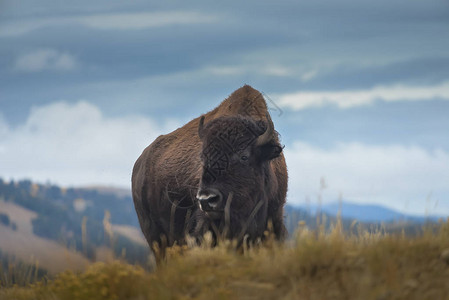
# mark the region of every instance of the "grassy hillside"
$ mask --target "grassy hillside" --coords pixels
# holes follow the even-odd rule
[[[12,255],[26,263],[33,264],[38,260],[40,267],[52,273],[67,269],[81,270],[89,261],[96,261],[103,260],[106,255],[104,249],[111,247],[116,256],[124,255],[130,264],[138,261],[142,263],[146,260],[149,252],[146,244],[137,226],[137,218],[130,195],[120,190],[101,188],[97,191],[93,188],[63,188],[49,184],[37,184],[28,180],[4,182],[0,177],[0,250],[7,254]]]
[[[214,249],[205,245],[201,247],[171,249],[168,261],[151,273],[138,266],[134,266],[117,261],[109,264],[98,263],[90,266],[84,273],[65,272],[50,280],[31,285],[5,288],[0,291],[0,299],[187,299],[449,299],[449,220],[433,228],[424,228],[422,235],[411,237],[358,231],[357,235],[342,233],[342,226],[338,222],[331,231],[325,232],[323,228],[312,231],[301,225],[291,244],[278,244],[269,240],[264,245],[249,247],[240,252],[235,251],[231,243],[224,242]]]
[[[51,240],[40,237],[33,234],[32,219],[38,217],[36,213],[10,202],[5,202],[0,200],[0,212],[7,216],[11,224],[15,224],[14,228],[0,224],[0,234],[1,240],[0,251],[14,257],[15,260],[31,265],[37,264],[42,268],[54,274],[67,269],[76,270],[84,270],[89,262],[81,253],[77,253],[66,248],[66,246]]]

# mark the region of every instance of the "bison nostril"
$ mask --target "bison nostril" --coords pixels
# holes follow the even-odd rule
[[[203,191],[199,191],[196,197],[197,197],[198,201],[199,201],[199,205],[202,210],[206,210],[215,209],[219,206],[221,199],[221,194],[217,193],[207,193]]]
[[[208,198],[207,202],[210,207],[215,208],[218,204],[220,200],[219,196],[218,195],[214,195],[213,197]]]

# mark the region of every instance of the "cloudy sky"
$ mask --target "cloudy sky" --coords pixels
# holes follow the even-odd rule
[[[69,186],[100,184],[129,187],[132,165],[144,147],[160,134],[168,132],[214,107],[236,89],[246,83],[263,92],[268,98],[275,124],[282,136],[290,174],[289,202],[293,204],[315,203],[320,196],[324,203],[344,199],[351,202],[381,204],[410,214],[449,214],[449,2],[441,0],[415,1],[398,0],[360,1],[356,0],[274,1],[139,1],[102,0],[98,1],[0,0],[0,177],[6,180],[26,178]]]

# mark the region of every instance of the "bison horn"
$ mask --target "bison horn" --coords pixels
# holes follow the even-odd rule
[[[198,134],[200,138],[201,140],[203,136],[203,131],[205,116],[201,116],[199,123],[198,130]]]
[[[267,119],[267,128],[264,133],[257,138],[256,142],[256,146],[260,146],[266,144],[272,139],[274,130],[272,121],[270,116],[268,112],[266,115]]]

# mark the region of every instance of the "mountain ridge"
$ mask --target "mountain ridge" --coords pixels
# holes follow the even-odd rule
[[[317,205],[298,205],[297,208],[304,209],[310,213],[314,214],[318,211],[320,211],[335,217],[339,215],[344,218],[354,219],[358,221],[371,223],[386,222],[409,222],[424,223],[428,221],[437,221],[441,218],[445,218],[445,216],[433,215],[416,215],[404,213],[382,205],[376,204],[360,204],[349,201],[336,201],[321,206]]]

